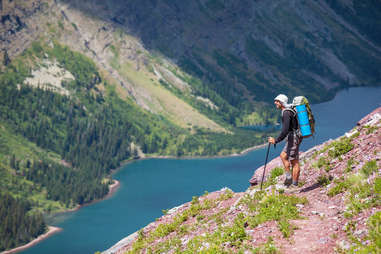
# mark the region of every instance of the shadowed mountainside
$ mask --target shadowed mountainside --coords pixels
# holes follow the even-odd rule
[[[116,26],[140,38],[148,49],[156,50],[177,61],[183,69],[196,76],[236,107],[242,108],[245,103],[252,101],[271,101],[274,95],[280,91],[288,91],[290,95],[305,94],[314,102],[330,99],[335,89],[351,85],[379,85],[381,74],[379,68],[381,61],[381,41],[380,36],[381,4],[376,1],[302,1],[296,0],[258,1],[208,0],[186,1],[159,1],[155,0],[129,1],[112,0],[104,1],[92,0],[82,1],[62,0],[71,6],[91,15],[110,21]]]

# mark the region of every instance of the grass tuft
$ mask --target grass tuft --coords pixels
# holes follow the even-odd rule
[[[327,158],[323,156],[321,157],[320,157],[317,163],[317,166],[319,169],[324,168],[326,172],[330,171],[331,167],[330,169],[330,164]]]
[[[284,237],[288,238],[292,234],[293,228],[290,224],[288,220],[301,218],[297,209],[296,204],[303,204],[307,203],[307,198],[300,198],[295,196],[282,194],[275,194],[265,195],[264,192],[256,192],[253,197],[246,197],[245,203],[246,203],[250,211],[253,215],[247,218],[249,226],[253,228],[265,222],[274,220],[278,222],[278,228],[282,233]]]
[[[378,167],[376,161],[377,160],[374,160],[366,162],[364,166],[362,167],[361,172],[367,177],[372,174],[372,173],[377,171]]]
[[[344,137],[337,141],[333,141],[329,146],[330,146],[330,150],[328,151],[328,155],[332,158],[336,158],[347,153],[348,152],[353,149],[354,145],[351,143],[351,139]]]
[[[264,183],[263,187],[266,188],[277,183],[276,181],[277,177],[281,176],[284,172],[284,169],[280,167],[275,167],[270,173],[270,175],[267,181],[265,182]]]
[[[331,181],[329,177],[330,176],[324,175],[320,175],[317,180],[317,183],[321,186],[327,186]]]
[[[348,192],[347,199],[346,198],[347,208],[345,214],[346,218],[350,218],[367,208],[371,207],[375,207],[381,205],[381,200],[379,199],[379,195],[381,191],[381,182],[380,177],[375,178],[374,183],[370,185],[367,180],[370,174],[377,171],[377,165],[375,160],[366,163],[362,168],[359,173],[349,175],[345,178],[343,177],[336,181],[335,180],[336,185],[329,190],[327,194],[328,196],[332,197],[340,193]]]

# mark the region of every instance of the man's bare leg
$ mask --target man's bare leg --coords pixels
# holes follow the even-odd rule
[[[300,173],[300,167],[299,160],[297,159],[291,161],[292,169],[292,178],[293,184],[297,184],[298,182],[299,177]]]
[[[287,153],[286,153],[282,151],[280,155],[280,157],[282,161],[286,172],[290,172],[290,161],[289,163],[288,158]]]
[[[280,155],[280,157],[284,166],[286,174],[286,178],[285,185],[287,185],[291,184],[291,180],[290,163],[288,159],[287,153],[286,153],[282,151]]]

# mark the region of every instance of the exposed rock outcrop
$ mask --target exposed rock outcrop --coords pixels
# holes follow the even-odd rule
[[[95,15],[88,15],[64,1],[43,0],[11,1],[6,0],[0,17],[5,26],[0,26],[0,68],[7,64],[26,49],[41,42],[51,44],[56,41],[86,55],[94,61],[108,83],[116,84],[119,95],[123,98],[129,97],[133,100],[142,108],[155,114],[165,115],[169,120],[183,128],[203,128],[218,132],[228,132],[225,128],[197,110],[182,98],[180,98],[164,87],[161,83],[173,88],[196,101],[191,88],[185,79],[190,78],[173,63],[162,55],[156,56],[153,52],[149,52],[138,38],[132,36],[113,24],[111,20],[103,20]],[[204,106],[215,105],[212,102]],[[58,92],[67,94],[64,90]]]

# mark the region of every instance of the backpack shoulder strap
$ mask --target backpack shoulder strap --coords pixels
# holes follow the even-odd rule
[[[292,112],[292,117],[294,120],[295,122],[296,120],[296,126],[291,127],[294,129],[292,130],[298,130],[299,126],[299,122],[298,121],[296,109],[292,107],[287,107],[289,108],[285,108],[282,112],[282,116],[283,118],[283,114],[285,111],[289,111]]]
[[[289,111],[293,113],[293,117],[295,117],[297,113],[296,114],[296,110],[291,107],[288,107],[282,110],[282,115],[283,117],[283,113],[286,111]]]

